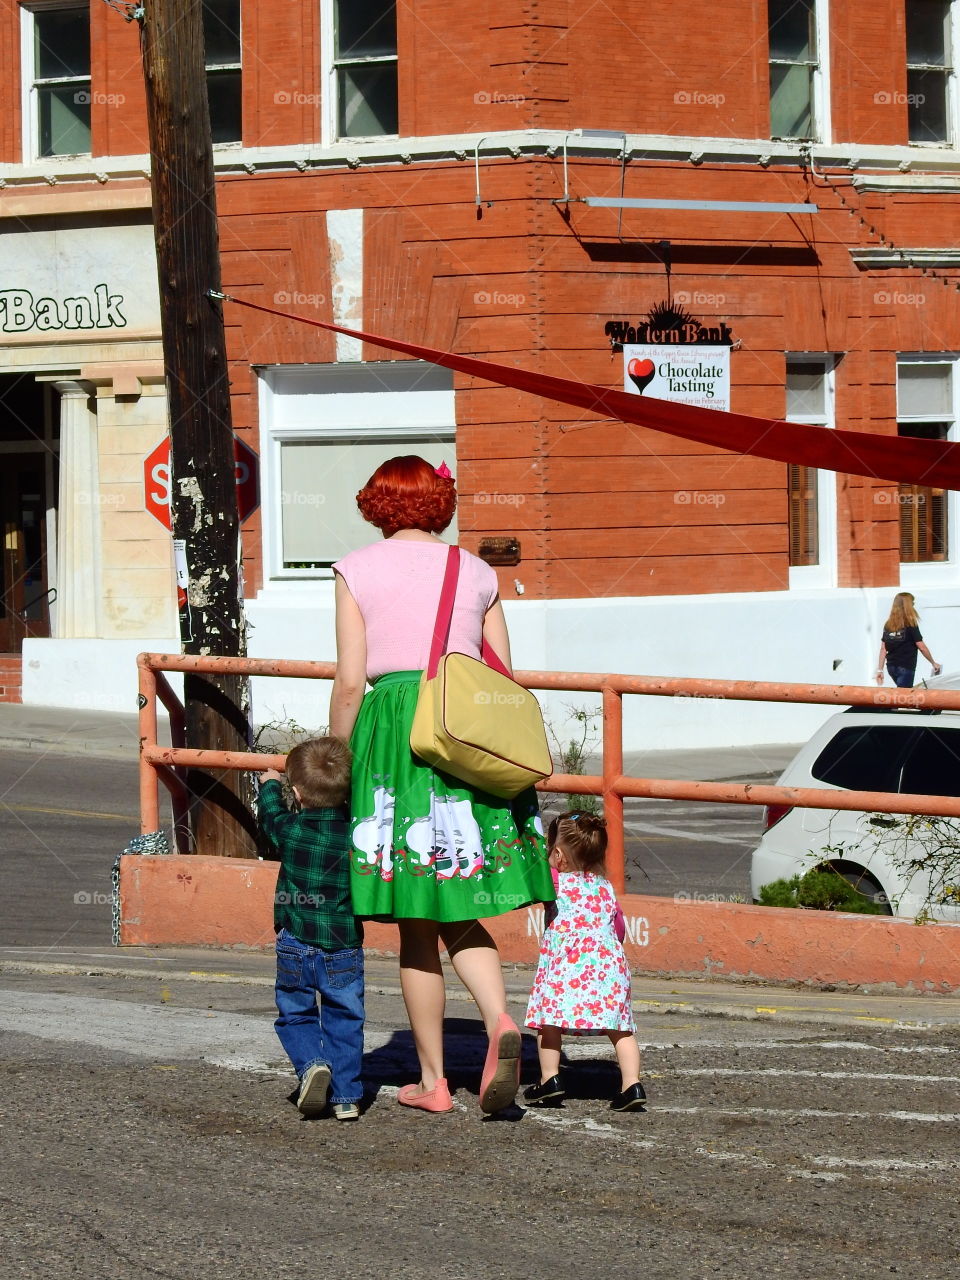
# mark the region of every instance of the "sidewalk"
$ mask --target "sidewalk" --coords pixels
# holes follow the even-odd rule
[[[40,707],[18,704],[0,704],[0,750],[40,752],[75,755],[82,754],[104,759],[137,759],[139,738],[138,715],[134,714]],[[758,780],[778,776],[797,751],[797,746],[788,744],[725,749],[652,751],[624,754],[624,769],[627,774],[687,780]],[[169,744],[169,728],[166,717],[160,716],[160,743]],[[599,769],[599,758],[587,761],[587,769]]]
[[[788,1024],[816,1023],[839,1027],[923,1029],[941,1027],[960,1028],[960,998],[917,994],[865,995],[858,991],[836,991],[713,980],[686,980],[633,974],[633,1006],[641,1027],[655,1017],[694,1016]],[[102,979],[144,979],[273,989],[276,963],[272,952],[186,948],[85,948],[0,947],[0,981],[7,975],[51,975],[71,979],[69,990],[102,994]],[[401,997],[397,959],[366,954],[366,983],[369,994]],[[504,968],[510,1006],[524,1006],[533,980],[533,968],[519,965]],[[470,1002],[470,997],[451,974],[447,998],[451,1003]]]

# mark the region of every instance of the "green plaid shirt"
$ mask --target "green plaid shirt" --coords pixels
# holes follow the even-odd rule
[[[274,779],[261,786],[259,812],[262,829],[276,850],[281,864],[277,880],[274,917],[275,930],[285,928],[301,942],[326,951],[337,951],[361,946],[363,939],[362,925],[353,912],[350,889],[350,849],[349,828],[344,808],[308,809],[293,813],[285,806],[281,785]]]

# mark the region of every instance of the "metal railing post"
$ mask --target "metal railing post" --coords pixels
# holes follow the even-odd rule
[[[623,818],[623,800],[620,788],[623,772],[622,715],[622,696],[619,691],[604,683],[602,687],[602,798],[608,838],[607,855],[608,873],[615,890],[619,893],[625,892],[625,844]]]
[[[141,653],[138,657],[139,719],[139,781],[141,834],[147,834],[157,831],[160,825],[159,810],[159,779],[154,765],[145,753],[146,749],[157,745],[158,729],[155,673],[149,664],[149,655]]]

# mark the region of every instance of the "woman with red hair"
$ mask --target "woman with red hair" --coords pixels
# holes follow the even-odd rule
[[[509,802],[482,792],[436,770],[412,754],[409,741],[422,671],[427,665],[447,557],[447,545],[437,536],[450,524],[456,505],[455,483],[445,464],[437,469],[418,456],[402,456],[383,463],[356,497],[362,516],[382,532],[383,541],[350,553],[335,565],[337,668],[330,704],[330,733],[350,742],[354,758],[351,808],[353,905],[358,916],[398,922],[401,984],[421,1069],[420,1083],[402,1088],[397,1099],[404,1105],[439,1113],[453,1107],[444,1071],[442,1038],[445,992],[439,949],[445,946],[455,971],[477,1003],[490,1040],[479,1093],[481,1109],[490,1114],[512,1103],[519,1084],[521,1033],[506,1011],[506,995],[496,943],[479,920],[555,898],[536,795],[532,788]],[[494,570],[463,549],[447,649],[479,658],[484,640],[510,668],[509,641]]]

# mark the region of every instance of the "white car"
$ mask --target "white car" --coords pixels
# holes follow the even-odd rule
[[[893,915],[915,918],[925,910],[929,918],[960,923],[960,902],[927,903],[931,885],[928,871],[904,869],[904,862],[922,850],[923,840],[908,845],[901,826],[891,827],[889,815],[772,805],[764,810],[765,832],[751,859],[751,891],[756,902],[762,886],[827,864]],[[952,796],[960,796],[960,712],[927,713],[861,708],[834,715],[813,735],[780,777],[779,785]],[[944,679],[938,686],[954,687],[952,679]],[[956,855],[960,882],[960,847]],[[960,819],[954,819],[956,832],[960,832]],[[897,866],[889,855],[897,853]]]

